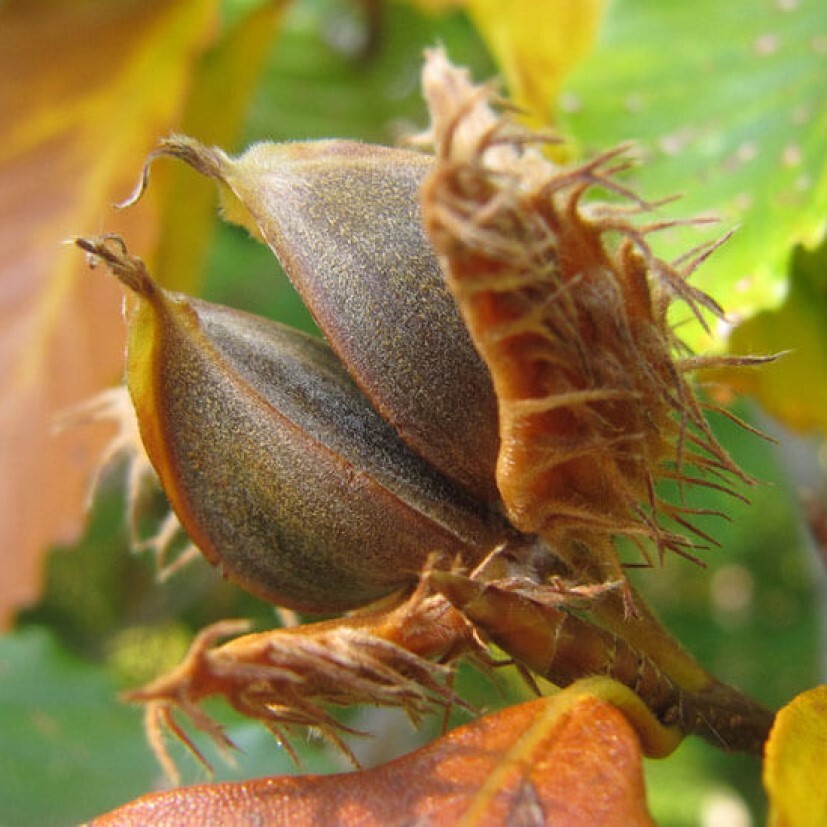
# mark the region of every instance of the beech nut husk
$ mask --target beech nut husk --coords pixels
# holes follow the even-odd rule
[[[545,140],[498,110],[491,95],[438,51],[428,54],[424,79],[434,156],[346,141],[256,145],[237,158],[179,135],[164,140],[150,159],[133,200],[141,196],[153,157],[173,155],[218,182],[224,213],[271,246],[331,345],[256,317],[161,290],[115,237],[78,243],[106,263],[132,292],[127,378],[146,450],[181,523],[204,554],[248,590],[278,605],[318,612],[366,611],[299,633],[332,649],[331,627],[348,642],[343,694],[318,661],[283,708],[280,687],[261,692],[282,643],[291,663],[299,663],[300,638],[280,632],[222,647],[216,681],[199,665],[212,657],[206,646],[141,699],[180,706],[190,715],[201,698],[218,691],[249,715],[249,691],[267,699],[253,714],[271,725],[297,719],[316,726],[325,716],[290,718],[309,698],[365,700],[363,651],[381,651],[383,664],[403,664],[398,677],[408,680],[409,658],[442,664],[493,641],[525,669],[562,685],[595,675],[610,676],[634,690],[675,738],[693,731],[729,749],[760,750],[773,715],[710,675],[670,636],[626,578],[627,548],[637,549],[647,566],[671,551],[693,560],[714,538],[695,520],[722,513],[688,505],[682,490],[703,486],[745,500],[737,485],[755,482],[728,455],[705,418],[711,403],[696,394],[692,374],[700,368],[765,362],[765,357],[688,356],[669,320],[676,301],[702,323],[723,311],[689,279],[719,242],[704,245],[671,263],[656,257],[647,238],[673,224],[648,214],[655,208],[617,180],[619,148],[575,166],[554,165],[539,145]],[[626,203],[588,200],[594,187],[609,191]],[[353,643],[360,617],[367,637]],[[396,592],[399,600],[367,605]]]

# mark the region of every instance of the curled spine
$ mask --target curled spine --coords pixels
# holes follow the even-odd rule
[[[220,726],[199,706],[206,697],[219,694],[238,712],[264,723],[297,764],[299,760],[289,738],[295,727],[309,727],[339,750],[358,768],[358,762],[342,735],[365,735],[335,719],[324,707],[363,704],[401,708],[415,726],[428,713],[441,709],[447,713],[454,705],[469,709],[451,690],[452,661],[463,654],[482,651],[469,623],[440,596],[426,596],[424,583],[406,602],[393,608],[290,628],[243,635],[216,646],[220,639],[247,631],[248,625],[240,620],[215,623],[197,635],[184,661],[171,672],[126,695],[127,700],[145,703],[148,739],[169,779],[178,780],[178,773],[162,737],[167,731],[180,740],[197,760],[209,770],[210,764],[175,716],[177,710],[197,730],[207,735],[227,757],[234,745]]]
[[[125,468],[126,521],[129,533],[131,547],[137,552],[149,551],[155,557],[159,581],[164,581],[201,555],[192,542],[179,543],[184,535],[178,518],[170,508],[147,534],[141,530],[141,515],[145,492],[149,489],[160,491],[160,484],[141,441],[136,416],[126,387],[118,386],[101,392],[64,414],[55,425],[59,429],[78,427],[93,423],[112,423],[115,429],[98,460],[88,487],[86,507],[90,509],[106,472],[114,464],[122,462]]]

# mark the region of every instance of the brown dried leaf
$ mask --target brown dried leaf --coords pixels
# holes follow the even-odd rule
[[[147,823],[220,824],[361,825],[461,825],[476,827],[487,825],[652,825],[646,806],[638,738],[619,710],[594,695],[580,695],[576,689],[522,704],[480,719],[403,758],[369,770],[345,775],[264,778],[247,782],[202,785],[145,796],[92,822],[95,827],[125,827]]]

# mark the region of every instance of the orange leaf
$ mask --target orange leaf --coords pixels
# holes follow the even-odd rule
[[[117,379],[121,370],[124,332],[117,310],[121,291],[108,280],[90,279],[81,255],[60,245],[68,236],[104,230],[125,234],[138,250],[152,250],[157,242],[164,186],[136,210],[114,215],[110,205],[128,194],[145,157],[159,137],[179,125],[196,64],[216,29],[219,0],[126,0],[116,3],[100,0],[58,4],[39,0],[5,4],[0,15],[0,121],[5,125],[0,157],[0,280],[3,298],[0,319],[0,549],[3,577],[0,583],[0,627],[8,622],[14,608],[37,597],[41,555],[49,544],[72,540],[80,528],[84,494],[105,434],[91,427],[75,427],[55,438],[55,419]]]
[[[827,824],[827,767],[824,760],[827,755],[827,685],[822,685],[800,695],[777,713],[776,721],[767,744],[763,778],[770,801],[770,824],[774,827],[804,827]]]
[[[652,825],[646,809],[638,737],[621,712],[603,700],[575,689],[523,704],[480,719],[401,759],[358,773],[323,776],[275,777],[246,782],[199,785],[146,796],[92,822],[95,827],[127,827],[146,823],[209,824],[250,823],[304,825],[379,825],[420,823],[472,827],[519,824],[583,825]]]

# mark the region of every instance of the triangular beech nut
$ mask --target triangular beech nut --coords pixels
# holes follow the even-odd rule
[[[127,379],[147,451],[180,521],[204,554],[231,578],[265,599],[300,610],[334,612],[360,606],[415,583],[430,554],[437,552],[474,564],[504,538],[507,529],[497,517],[413,453],[373,408],[328,347],[318,340],[258,317],[162,290],[151,280],[140,260],[129,255],[118,240],[80,241],[80,245],[105,261],[135,296],[130,315]]]
[[[174,155],[220,183],[225,217],[243,225],[272,248],[346,368],[377,409],[414,451],[480,499],[496,501],[495,468],[499,444],[496,400],[488,371],[476,352],[421,225],[418,190],[434,159],[418,152],[342,140],[279,144],[258,143],[236,159],[181,135],[164,140],[154,155]]]

